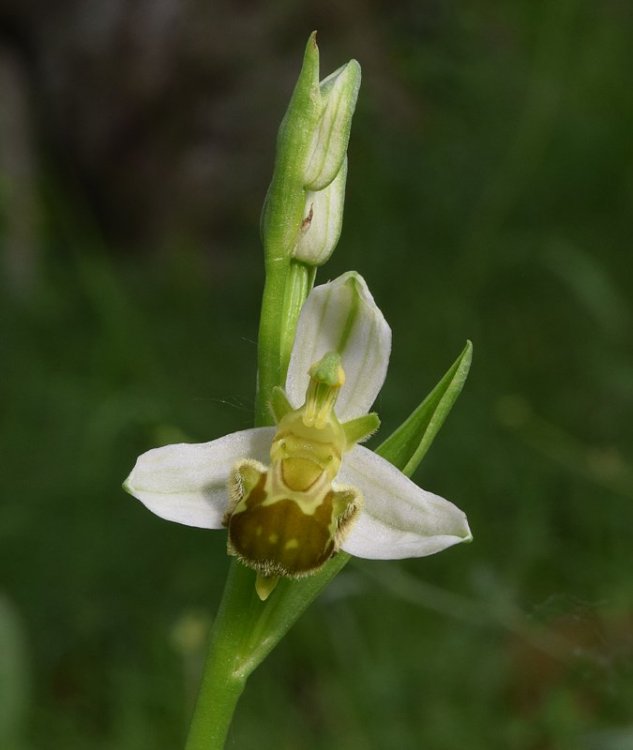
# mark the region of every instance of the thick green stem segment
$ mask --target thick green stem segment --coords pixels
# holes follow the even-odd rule
[[[257,599],[253,583],[253,573],[237,563],[232,562],[219,611],[211,631],[209,648],[200,689],[190,727],[186,750],[219,750],[223,748],[237,702],[244,688],[248,674],[243,668],[244,648]]]
[[[207,663],[207,667],[200,690],[197,703],[186,746],[186,750],[220,750],[224,748],[226,739],[238,700],[245,686],[245,680],[227,679],[226,675],[216,659],[210,654]]]
[[[351,557],[342,551],[317,574],[300,581],[281,580],[275,592],[263,603],[255,593],[255,574],[237,561],[232,561],[219,612],[213,626],[201,686],[192,720],[185,750],[220,750],[224,747],[236,704],[245,686],[247,678],[272,650],[318,594],[340,571]]]
[[[293,260],[281,260],[274,265],[267,267],[266,281],[263,296],[260,323],[258,351],[258,380],[255,421],[257,426],[265,426],[273,423],[269,405],[274,387],[284,385],[299,316],[303,304],[314,282],[315,269]]]

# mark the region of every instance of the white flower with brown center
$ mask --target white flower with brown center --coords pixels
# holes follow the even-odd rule
[[[159,517],[188,525],[213,529],[228,528],[228,551],[257,572],[257,590],[262,600],[268,596],[280,576],[301,577],[316,572],[340,549],[364,559],[396,559],[429,555],[472,538],[464,513],[448,501],[420,488],[389,462],[358,444],[378,429],[378,416],[368,412],[384,382],[391,346],[391,331],[361,276],[351,272],[312,290],[302,309],[284,391],[276,388],[270,402],[277,427],[260,427],[233,433],[207,443],[170,445],[141,454],[123,487]]]

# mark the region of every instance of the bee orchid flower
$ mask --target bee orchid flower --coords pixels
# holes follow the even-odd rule
[[[299,578],[318,571],[340,549],[360,558],[391,559],[426,556],[472,538],[465,514],[449,501],[422,489],[385,459],[359,444],[376,430],[380,421],[370,410],[385,380],[391,346],[391,331],[361,276],[351,271],[333,281],[314,288],[306,300],[300,316],[284,389],[275,388],[271,396],[271,412],[277,426],[247,429],[204,443],[167,445],[141,454],[123,487],[154,513],[165,519],[196,527],[228,530],[228,551],[257,572],[257,594],[266,599],[280,576]]]

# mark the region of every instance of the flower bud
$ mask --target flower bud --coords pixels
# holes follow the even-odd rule
[[[323,190],[307,192],[303,219],[298,240],[292,254],[294,258],[311,266],[319,266],[324,264],[329,258],[337,245],[342,227],[345,190],[347,171],[347,160],[345,156],[343,162],[338,173],[333,181]]]
[[[335,247],[341,230],[346,171],[344,164],[353,115],[361,79],[360,65],[353,59],[319,83],[319,55],[315,34],[311,34],[307,44],[302,68],[287,111],[279,128],[274,173],[262,210],[261,230],[267,261],[279,262],[292,256],[310,265],[319,265],[325,262]]]
[[[357,61],[353,59],[319,83],[323,106],[321,116],[307,153],[306,167],[304,173],[304,187],[312,192],[322,190],[334,180],[340,171],[347,149],[353,116],[361,80],[361,69]]]

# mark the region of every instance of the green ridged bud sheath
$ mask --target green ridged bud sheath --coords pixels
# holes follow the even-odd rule
[[[300,310],[314,282],[315,269],[327,261],[336,247],[341,232],[347,168],[347,147],[361,79],[360,65],[353,59],[319,82],[319,53],[314,32],[308,40],[301,70],[288,107],[279,129],[273,175],[263,207],[261,225],[266,271],[259,339],[257,417],[258,424],[267,424],[270,420],[268,405],[273,388],[284,383]]]

